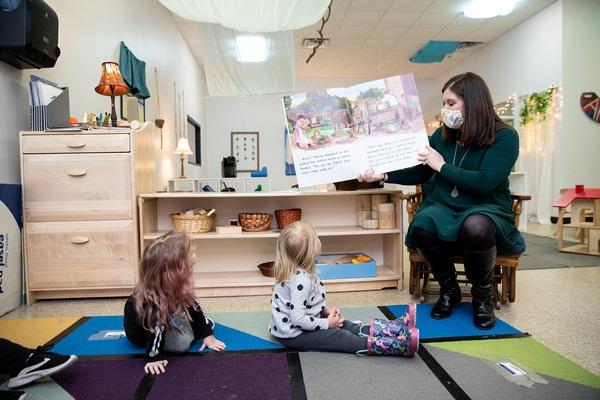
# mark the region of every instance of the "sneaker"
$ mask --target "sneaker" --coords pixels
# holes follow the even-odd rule
[[[0,390],[0,399],[5,400],[25,400],[26,396],[26,393],[22,391],[10,391]]]
[[[32,352],[26,361],[24,368],[15,376],[10,378],[8,382],[8,388],[12,389],[17,388],[43,377],[49,376],[64,369],[77,361],[77,356],[73,355],[64,355],[48,352],[51,346],[44,347],[40,345],[36,350]]]

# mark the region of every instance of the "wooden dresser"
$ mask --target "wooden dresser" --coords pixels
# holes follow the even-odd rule
[[[30,305],[38,299],[88,297],[125,296],[129,294],[137,278],[138,249],[136,198],[138,193],[155,191],[154,152],[151,127],[146,124],[146,129],[138,131],[123,131],[97,130],[90,132],[57,132],[53,133],[33,132],[20,132],[24,225],[24,244],[27,300]]]

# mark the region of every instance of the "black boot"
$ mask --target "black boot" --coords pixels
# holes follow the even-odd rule
[[[429,248],[418,248],[419,252],[429,265],[435,277],[438,281],[440,286],[440,297],[432,309],[430,314],[433,319],[442,319],[451,315],[453,309],[461,300],[461,292],[456,279],[456,271],[454,265],[451,261],[446,248],[443,244]]]
[[[495,245],[485,251],[478,251],[464,250],[464,258],[465,272],[469,281],[471,282],[472,286],[471,292],[473,296],[472,302],[474,323],[479,329],[491,329],[495,324],[495,318],[492,301],[492,279],[493,269],[495,265],[497,249]]]

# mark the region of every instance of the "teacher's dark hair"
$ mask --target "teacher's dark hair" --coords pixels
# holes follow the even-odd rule
[[[442,124],[442,136],[444,140],[449,140],[459,136],[462,144],[466,147],[482,147],[490,145],[494,140],[496,131],[510,126],[503,122],[495,112],[490,92],[484,80],[476,74],[469,72],[453,76],[442,88],[442,93],[447,89],[449,89],[464,101],[464,124],[458,129],[452,129]]]

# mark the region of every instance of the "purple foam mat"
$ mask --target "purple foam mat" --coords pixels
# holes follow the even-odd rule
[[[147,399],[160,399],[175,398],[179,400],[200,398],[209,400],[236,399],[291,399],[291,389],[288,376],[288,371],[286,354],[281,353],[273,354],[254,354],[227,356],[193,357],[184,357],[173,359],[168,364],[168,374],[158,376]]]
[[[111,399],[115,400],[126,399],[132,399],[138,385],[144,375],[143,366],[144,368],[144,359],[128,359],[126,360],[92,360],[88,361],[80,360],[68,369],[53,376],[52,379],[76,399]]]
[[[182,400],[201,398],[211,400],[235,398],[242,399],[292,399],[286,354],[282,353],[258,354],[170,357],[166,372],[156,377],[146,399],[158,399],[175,398]],[[144,363],[143,359],[129,359],[127,360],[81,360],[65,371],[54,376],[53,379],[76,399],[132,399],[144,375],[143,369]]]

